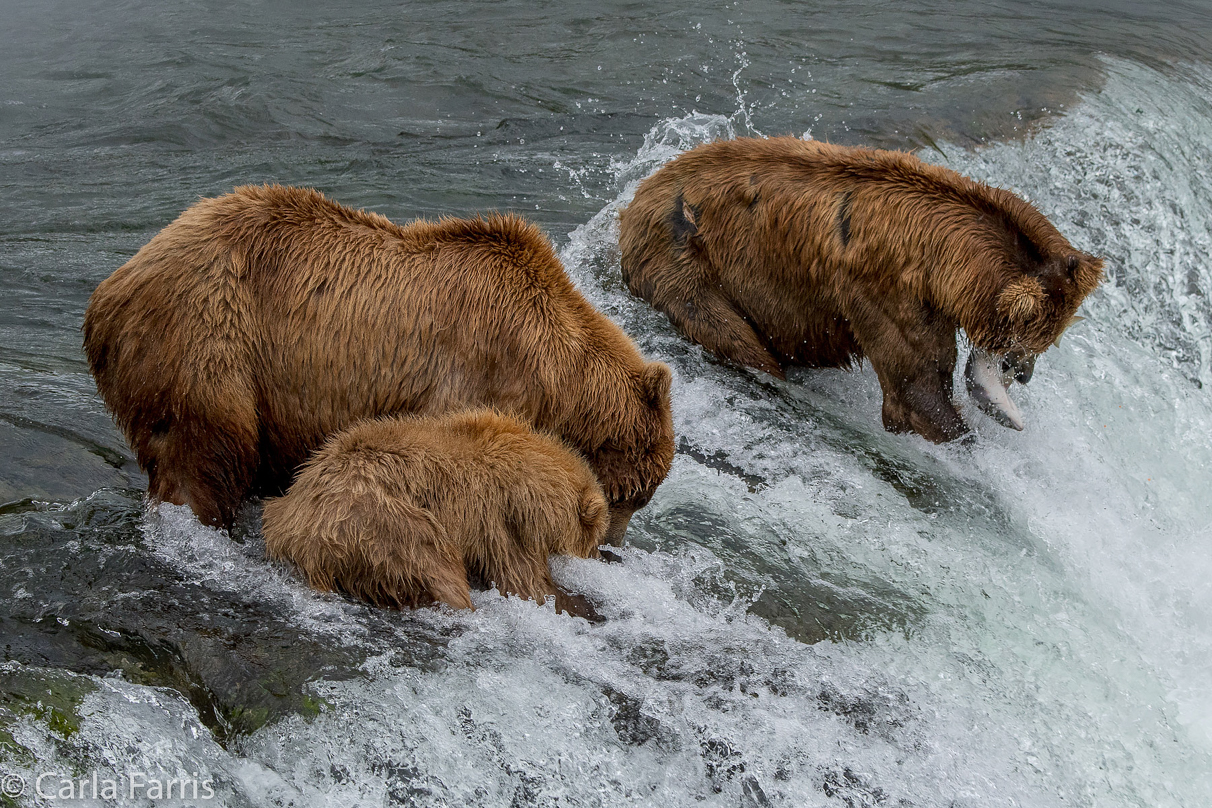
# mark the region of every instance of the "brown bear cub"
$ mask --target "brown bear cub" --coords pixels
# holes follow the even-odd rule
[[[285,496],[265,502],[262,527],[269,556],[297,563],[313,588],[343,592],[381,606],[415,607],[441,601],[455,608],[471,608],[469,575],[495,584],[501,591],[542,602],[548,594],[556,597],[557,607],[574,612],[576,608],[556,586],[547,567],[549,554],[595,557],[608,525],[606,502],[596,478],[586,462],[558,440],[537,433],[517,419],[484,409],[436,417],[387,418],[359,423],[333,436],[306,464]]]
[[[494,407],[517,414],[535,428],[561,438],[584,455],[603,487],[611,512],[610,539],[621,542],[630,514],[647,502],[670,468],[674,450],[668,367],[644,359],[627,336],[586,301],[571,283],[549,242],[534,225],[513,216],[417,222],[401,227],[378,215],[342,207],[310,189],[240,187],[232,194],[198,202],[162,231],[95,290],[84,319],[84,347],[99,390],[148,473],[152,498],[189,506],[203,523],[230,527],[242,500],[254,493],[281,494],[299,465],[330,435],[360,420],[394,414],[436,415],[476,407]]]
[[[621,216],[622,275],[632,292],[665,313],[682,334],[724,359],[782,377],[785,366],[848,367],[865,357],[871,362],[883,389],[883,424],[890,432],[914,431],[935,442],[953,440],[969,431],[952,401],[952,378],[957,358],[956,329],[963,328],[974,347],[967,371],[968,387],[981,406],[1004,423],[1021,429],[1021,419],[1004,393],[1011,379],[1029,380],[1035,357],[1056,341],[1102,278],[1102,260],[1075,249],[1042,214],[1021,198],[902,153],[783,138],[718,141],[685,152],[644,181]]]

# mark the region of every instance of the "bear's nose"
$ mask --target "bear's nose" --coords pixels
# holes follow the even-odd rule
[[[1032,377],[1036,355],[1030,354],[1017,356],[1012,354],[1003,358],[1001,366],[1001,372],[1004,379],[1012,378],[1022,384],[1028,383]]]

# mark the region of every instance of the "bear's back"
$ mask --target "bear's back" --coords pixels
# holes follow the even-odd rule
[[[914,216],[933,227],[950,224],[939,217],[958,217],[968,223],[984,219],[1002,228],[1019,232],[1034,250],[1047,255],[1072,253],[1073,248],[1052,223],[1030,203],[1011,192],[973,180],[946,167],[926,163],[909,152],[832,144],[790,137],[742,138],[704,144],[680,155],[661,171],[669,173],[666,183],[694,187],[699,195],[748,198],[751,193],[737,192],[737,183],[761,185],[760,194],[779,197],[781,205],[802,207],[820,204],[834,214],[840,193],[866,195],[869,204],[887,203],[916,208]]]
[[[559,513],[577,517],[587,506],[586,497],[601,500],[601,513],[605,514],[605,502],[596,479],[586,462],[559,440],[535,431],[517,418],[488,409],[475,409],[438,416],[389,417],[363,421],[334,435],[306,465],[298,480],[306,485],[322,485],[350,496],[374,489],[376,496],[405,497],[419,506],[431,509],[442,523],[456,532],[475,522],[497,518],[562,522]]]

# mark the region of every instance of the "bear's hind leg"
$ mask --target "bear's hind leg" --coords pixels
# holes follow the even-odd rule
[[[347,592],[381,606],[415,607],[434,602],[444,603],[455,609],[473,609],[465,564],[444,530],[429,511],[395,498],[363,506],[349,522],[357,532],[355,557],[340,574],[340,586]]]

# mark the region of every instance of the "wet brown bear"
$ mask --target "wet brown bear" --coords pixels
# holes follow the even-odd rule
[[[548,568],[548,554],[596,557],[608,523],[607,505],[594,474],[582,458],[555,439],[537,433],[518,420],[485,409],[436,417],[387,418],[362,422],[334,435],[304,466],[285,496],[265,502],[262,527],[270,557],[295,561],[313,587],[328,591],[340,590],[381,606],[414,607],[438,601],[456,608],[471,608],[468,574],[496,584],[501,591],[540,601],[553,594],[559,608],[575,612],[577,606],[555,587]]]
[[[883,423],[890,432],[913,430],[933,441],[949,441],[969,431],[951,399],[957,327],[963,328],[976,349],[968,367],[968,385],[983,408],[1009,425],[1022,426],[1004,390],[1012,376],[1026,382],[1036,356],[1057,340],[1102,276],[1102,260],[1074,249],[1049,221],[1025,200],[903,153],[775,138],[715,142],[685,152],[645,181],[621,216],[622,273],[632,292],[666,313],[678,331],[724,359],[782,377],[785,366],[847,367],[866,356],[877,373],[884,393]]]
[[[393,413],[437,414],[484,405],[510,411],[582,452],[603,486],[611,511],[610,539],[620,541],[631,513],[646,502],[668,471],[673,455],[669,368],[645,361],[627,336],[589,304],[572,285],[547,239],[531,224],[512,216],[395,225],[381,216],[345,208],[309,189],[241,186],[232,194],[201,201],[186,211],[95,290],[84,319],[84,347],[99,390],[147,471],[153,498],[190,506],[202,522],[228,527],[246,495],[284,491],[296,469],[328,436],[359,420]]]

